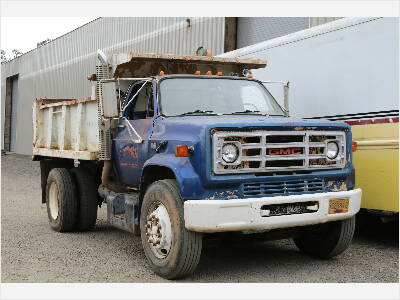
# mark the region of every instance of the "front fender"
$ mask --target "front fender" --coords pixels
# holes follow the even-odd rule
[[[142,171],[142,175],[147,166],[160,166],[169,168],[174,174],[182,197],[184,199],[192,199],[203,192],[202,184],[200,179],[198,175],[195,171],[188,157],[177,157],[173,154],[160,153],[153,156],[148,160],[145,163]]]

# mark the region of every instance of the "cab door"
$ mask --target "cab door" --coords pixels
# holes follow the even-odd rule
[[[143,165],[148,158],[149,142],[148,142],[152,132],[152,127],[154,116],[154,96],[152,83],[148,81],[123,112],[124,119],[120,119],[117,134],[113,142],[113,154],[114,168],[119,181],[124,184],[134,187],[138,187],[140,183],[140,178]],[[134,95],[143,86],[144,82],[138,82],[132,88],[130,95]],[[138,141],[138,135],[142,139],[142,143]],[[124,102],[128,103],[130,99],[128,99]]]

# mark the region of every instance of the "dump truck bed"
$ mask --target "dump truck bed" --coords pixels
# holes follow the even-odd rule
[[[97,101],[90,98],[84,98],[82,99],[35,99],[33,106],[33,156],[45,156],[84,160],[96,160],[99,149],[98,134]]]

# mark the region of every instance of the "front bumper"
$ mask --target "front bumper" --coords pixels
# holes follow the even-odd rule
[[[200,232],[217,232],[232,231],[255,230],[264,230],[311,225],[350,218],[360,210],[362,189],[355,189],[355,190],[336,192],[271,197],[222,200],[188,200],[184,202],[184,212],[185,226],[188,230]],[[261,207],[265,205],[304,202],[308,202],[313,201],[318,202],[318,211],[311,213],[297,214],[274,216],[261,216]],[[348,212],[344,213],[328,214],[329,199],[349,198],[349,207]]]

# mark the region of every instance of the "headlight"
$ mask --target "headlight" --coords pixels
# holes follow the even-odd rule
[[[222,148],[222,158],[225,162],[229,163],[233,163],[238,158],[239,152],[238,154],[239,150],[238,147],[233,144],[225,144]]]
[[[329,159],[333,159],[337,157],[339,150],[338,144],[335,142],[328,142],[327,145],[327,151],[326,155]]]

